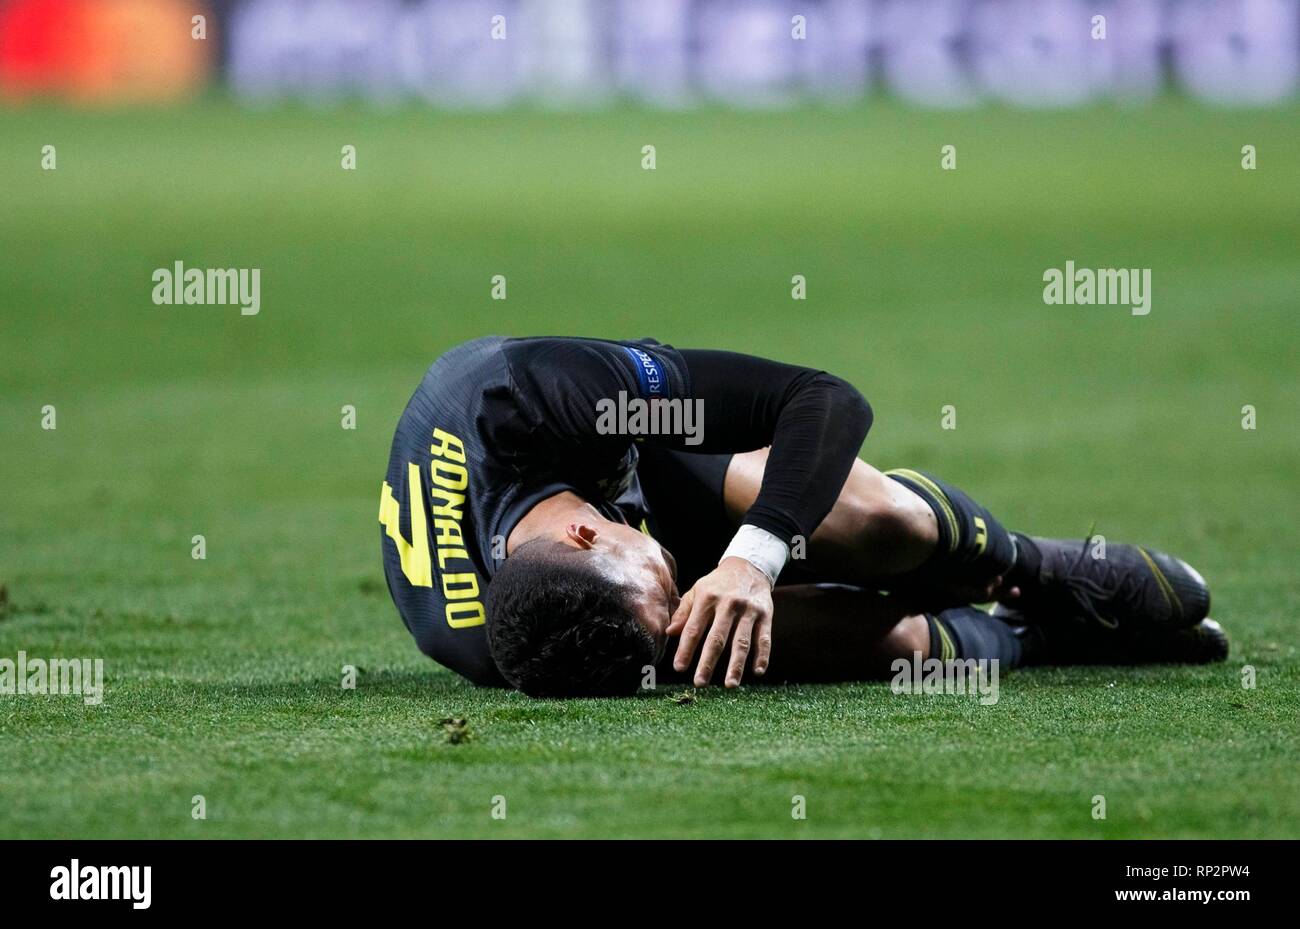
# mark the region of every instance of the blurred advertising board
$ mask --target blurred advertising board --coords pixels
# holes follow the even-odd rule
[[[203,5],[174,0],[0,0],[0,92],[12,98],[42,91],[84,100],[181,96],[204,82],[214,61],[234,95],[251,102],[296,99],[319,103],[358,98],[384,104],[421,100],[439,108],[481,110],[523,105],[586,109],[625,99],[665,108],[712,104],[774,109],[811,102],[844,103],[883,94],[920,107],[962,107],[994,102],[1030,107],[1074,106],[1101,100],[1140,102],[1171,90],[1216,105],[1268,105],[1293,98],[1300,80],[1300,0],[215,0]],[[192,19],[205,7],[211,33],[201,41],[192,36]]]

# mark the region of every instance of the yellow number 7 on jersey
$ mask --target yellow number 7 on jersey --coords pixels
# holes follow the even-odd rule
[[[389,484],[385,481],[382,488],[378,519],[397,548],[403,573],[411,585],[417,587],[432,587],[432,569],[419,466],[408,462],[408,494],[412,542],[408,543],[402,535],[400,529],[401,508]]]

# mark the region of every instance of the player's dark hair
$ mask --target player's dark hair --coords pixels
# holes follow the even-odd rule
[[[638,689],[645,665],[654,664],[655,646],[652,636],[637,622],[631,590],[605,579],[584,554],[544,540],[535,540],[520,547],[507,558],[492,579],[487,591],[487,635],[492,657],[508,684],[533,697],[628,696]]]

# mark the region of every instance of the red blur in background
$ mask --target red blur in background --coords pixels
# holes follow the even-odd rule
[[[15,104],[39,98],[103,105],[119,103],[166,101],[191,95],[207,83],[213,71],[212,21],[201,4],[177,0],[0,0],[0,103]],[[197,16],[202,16],[206,38],[195,38]]]

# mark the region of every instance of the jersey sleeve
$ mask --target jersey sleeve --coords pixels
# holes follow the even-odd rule
[[[788,542],[797,535],[808,538],[832,508],[872,424],[872,411],[866,399],[850,383],[826,372],[731,352],[711,350],[684,350],[680,353],[688,372],[694,396],[703,401],[705,427],[698,452],[740,452],[771,445],[759,494],[742,523],[757,526]]]
[[[521,339],[509,345],[506,351],[514,384],[514,397],[531,423],[530,442],[540,443],[539,453],[550,449],[568,458],[585,449],[605,451],[627,446],[632,437],[626,431],[605,427],[600,413],[621,398],[665,399],[684,398],[689,392],[689,379],[677,351],[649,340],[633,342],[616,342],[591,339],[557,337]]]

